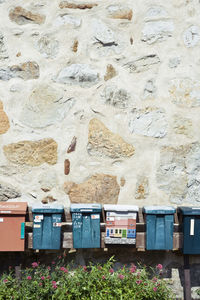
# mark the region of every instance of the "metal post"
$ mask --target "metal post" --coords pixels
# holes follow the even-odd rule
[[[189,300],[193,299],[191,297],[191,286],[190,269],[189,260],[189,256],[188,254],[184,254],[183,256],[184,260],[184,300]]]

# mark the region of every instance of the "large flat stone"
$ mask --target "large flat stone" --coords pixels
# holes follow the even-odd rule
[[[61,70],[56,78],[52,78],[57,82],[67,84],[77,84],[81,86],[88,86],[93,85],[97,83],[99,79],[99,75],[97,71],[92,67],[90,65],[84,64],[71,64]]]
[[[90,121],[89,126],[88,140],[88,144],[87,148],[90,155],[101,156],[106,156],[114,159],[116,158],[125,157],[129,157],[133,155],[135,150],[133,146],[124,141],[122,137],[117,134],[111,132],[102,122],[95,118]]]
[[[38,41],[36,47],[38,50],[44,57],[49,58],[54,58],[58,54],[59,48],[59,43],[56,39],[52,37],[47,35],[43,35]]]
[[[23,24],[33,23],[40,24],[44,23],[45,19],[45,16],[37,13],[32,13],[32,12],[25,9],[19,6],[18,6],[13,9],[10,10],[9,15],[10,19],[14,22],[15,22],[19,25],[25,25]]]
[[[191,26],[184,31],[183,35],[183,39],[185,46],[189,48],[194,47],[199,43],[200,39],[200,27],[196,26],[192,25],[194,26]]]
[[[105,87],[101,95],[102,99],[104,102],[105,103],[113,106],[117,108],[123,109],[128,107],[130,103],[130,99],[131,99],[130,95],[126,90],[121,88],[121,89],[114,85],[110,85]]]
[[[131,61],[125,64],[124,67],[128,69],[129,69],[130,73],[135,73],[133,72],[139,73],[145,71],[146,71],[159,64],[160,62],[160,58],[155,54],[151,54],[139,58],[133,61]]]
[[[42,128],[54,124],[54,123],[62,121],[75,102],[75,100],[71,98],[70,99],[66,99],[61,91],[50,86],[46,84],[41,84],[35,88],[32,92],[21,112],[20,119],[22,122],[28,126],[36,128]]]
[[[163,138],[167,133],[167,122],[165,112],[165,110],[161,108],[152,107],[148,107],[144,109],[133,109],[130,115],[129,120],[129,128],[131,132],[137,134],[152,137],[159,138]]]
[[[44,163],[47,163],[51,165],[56,164],[57,160],[57,144],[54,140],[49,138],[50,139],[44,139],[36,141],[21,141],[17,143],[13,143],[5,146],[3,148],[4,153],[6,157],[10,162],[18,164],[23,164],[31,166],[38,166]]]
[[[129,8],[129,7],[121,5],[116,4],[112,4],[114,5],[111,5],[107,7],[108,15],[110,18],[117,19],[126,19],[130,21],[132,19],[132,15],[133,15],[132,9]]]
[[[1,101],[0,102],[0,134],[3,134],[7,132],[10,127],[10,125],[9,120],[7,115],[4,111],[3,109],[3,105]]]
[[[73,182],[66,182],[64,185],[64,189],[65,191],[69,196],[71,203],[99,203],[106,204],[104,203],[112,204],[116,204],[118,201],[118,197],[120,190],[120,188],[117,182],[117,180],[116,176],[113,176],[105,174],[96,174],[92,176],[89,179],[83,183],[77,184]]]

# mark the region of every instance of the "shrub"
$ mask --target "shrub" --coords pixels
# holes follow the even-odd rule
[[[29,300],[30,299],[46,300],[51,299],[62,300],[66,299],[85,300],[108,300],[112,299],[121,300],[128,300],[132,299],[137,300],[148,300],[153,299],[166,300],[175,299],[175,296],[167,284],[166,280],[161,278],[162,266],[160,263],[155,269],[152,268],[148,270],[146,266],[136,266],[132,263],[129,267],[125,266],[118,270],[114,270],[114,260],[112,256],[104,265],[96,264],[98,265],[91,264],[88,266],[80,266],[76,268],[72,265],[64,266],[64,259],[59,259],[59,263],[52,262],[51,266],[40,265],[38,262],[33,262],[31,267],[22,271],[22,279],[18,281],[11,270],[8,274],[4,273],[0,280],[0,300],[9,299]]]

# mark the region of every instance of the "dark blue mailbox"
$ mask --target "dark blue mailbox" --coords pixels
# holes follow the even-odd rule
[[[39,204],[40,205],[37,204],[32,207],[33,217],[33,249],[60,249],[61,245],[61,228],[62,214],[65,208],[61,205],[49,204],[45,205]]]
[[[169,250],[173,249],[173,236],[174,216],[175,210],[173,207],[165,206],[145,206],[143,210],[146,215],[146,249],[149,250]]]
[[[200,254],[200,207],[180,207],[179,209],[183,216],[183,253],[186,254]]]
[[[100,215],[102,210],[102,206],[99,204],[72,204],[71,207],[72,216],[73,234],[73,247],[76,248],[100,248]]]

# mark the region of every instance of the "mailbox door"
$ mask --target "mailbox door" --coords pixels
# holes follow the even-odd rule
[[[184,228],[183,233],[184,231],[184,236],[183,253],[186,254],[200,254],[200,216],[195,216],[197,215],[193,216],[184,216]]]
[[[82,213],[74,212],[76,213],[72,213],[72,217],[73,231],[73,247],[76,248],[82,248],[82,223],[83,225],[82,217]]]
[[[100,214],[96,213],[98,214],[91,214],[91,248],[100,248]]]
[[[0,236],[1,240],[0,245],[0,251],[24,251],[24,237],[25,239],[24,232],[25,216],[13,215],[1,215],[0,218]]]
[[[54,214],[36,213],[38,214],[34,214],[34,218],[33,239],[33,249],[60,249],[61,235],[61,214]]]
[[[169,250],[173,248],[173,215],[152,215],[150,214],[146,216],[147,222],[147,229],[146,242],[146,246],[147,250]]]

